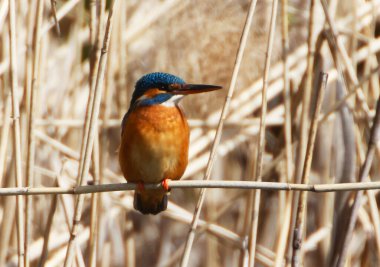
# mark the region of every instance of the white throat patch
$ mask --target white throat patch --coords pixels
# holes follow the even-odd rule
[[[176,106],[179,102],[184,96],[185,95],[175,95],[171,97],[171,98],[164,102],[159,105],[162,105],[168,107],[172,107]]]

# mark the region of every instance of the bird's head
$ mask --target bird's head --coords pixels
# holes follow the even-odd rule
[[[185,81],[178,77],[167,73],[156,72],[154,73],[146,74],[137,81],[132,97],[131,103],[131,107],[138,105],[139,106],[147,106],[163,104],[169,106],[175,105],[181,99],[186,95],[207,92],[217,90],[222,88],[221,86],[198,84],[187,84]]]

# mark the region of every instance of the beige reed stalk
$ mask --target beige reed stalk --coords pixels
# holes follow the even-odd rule
[[[367,178],[375,155],[376,147],[380,140],[380,96],[377,101],[376,114],[374,119],[368,144],[368,148],[365,160],[360,171],[359,178],[359,183],[363,183]],[[344,241],[340,253],[338,253],[339,257],[336,261],[333,262],[333,265],[337,267],[343,267],[346,261],[347,253],[348,255],[349,242],[352,238],[353,233],[358,214],[359,209],[361,205],[361,201],[363,194],[362,190],[356,194],[354,202],[351,211],[349,223],[348,227],[347,232],[344,236]]]
[[[273,182],[240,181],[232,180],[225,180],[217,181],[211,180],[207,181],[203,180],[184,180],[180,181],[169,181],[168,184],[172,189],[181,188],[185,189],[192,188],[237,189],[252,190],[252,189],[269,190],[300,191],[307,191],[316,193],[320,193],[344,191],[379,190],[380,188],[380,182],[363,182],[328,184],[312,184]],[[131,183],[111,183],[113,184],[90,185],[78,186],[69,188],[59,187],[36,187],[32,188],[26,187],[14,187],[0,188],[0,196],[34,195],[63,194],[85,194],[105,192],[124,191],[133,190],[137,189],[137,184]],[[162,185],[160,184],[147,184],[144,186],[148,189],[160,189]]]
[[[51,29],[64,17],[71,11],[72,11],[77,4],[81,2],[81,0],[72,0],[65,2],[62,6],[56,13],[56,20],[54,18],[43,26],[42,29],[41,34],[43,35],[45,34]]]
[[[15,171],[16,187],[22,187],[22,172],[21,149],[20,123],[19,106],[17,96],[18,84],[17,79],[18,75],[17,68],[17,58],[16,27],[16,19],[15,0],[9,0],[9,17],[8,15],[9,23],[10,59],[10,77],[11,83],[12,105],[13,127],[13,145],[15,161]],[[17,216],[17,235],[18,257],[18,266],[22,267],[25,265],[24,258],[24,216],[23,209],[24,211],[23,199],[21,196],[17,196],[16,201],[17,208],[16,212]]]
[[[107,61],[107,53],[109,45],[111,32],[112,32],[113,14],[114,7],[116,6],[118,1],[114,0],[109,11],[106,29],[102,48],[100,57],[95,90],[94,99],[90,122],[89,126],[89,130],[88,134],[83,141],[86,145],[86,150],[83,159],[83,167],[81,171],[80,176],[78,183],[80,185],[85,181],[88,174],[89,169],[90,165],[91,157],[97,127],[96,123],[99,116],[99,112],[101,99],[103,84],[106,63]],[[76,198],[75,209],[71,234],[66,254],[64,266],[67,267],[71,267],[74,257],[76,244],[75,241],[81,216],[83,206],[84,202],[84,196],[80,196]]]
[[[306,148],[308,139],[307,130],[310,122],[309,115],[310,106],[311,90],[313,79],[312,79],[314,67],[313,65],[314,61],[315,47],[314,36],[314,32],[315,0],[310,0],[309,13],[308,35],[307,44],[308,50],[306,60],[307,64],[306,69],[306,83],[302,93],[302,109],[300,126],[300,130],[299,143],[297,149],[297,153],[294,174],[294,182],[298,183],[301,179],[302,173],[302,168],[304,165],[304,161],[306,152]],[[299,193],[294,193],[292,201],[292,212],[290,226],[292,228],[294,227],[296,218],[295,209],[296,211],[296,206],[299,200]],[[293,234],[292,231],[289,235],[288,244],[290,243],[289,241],[293,239]],[[291,247],[292,246],[288,245],[288,257],[290,257],[291,251]]]
[[[15,203],[14,198],[5,198],[3,204],[3,214],[9,214],[3,217],[0,230],[0,266],[5,266],[6,261],[8,254],[8,250],[10,246],[10,238],[11,238],[15,221],[16,201]],[[9,175],[6,176],[4,180],[4,187],[14,186],[15,181],[12,179],[15,173],[15,167],[14,169],[15,162],[13,161],[10,165],[10,170]],[[18,260],[17,254],[15,262]]]
[[[56,8],[57,0],[53,0],[49,1],[51,2],[51,8],[53,17],[55,24],[56,31],[59,36],[60,36],[61,32],[60,31],[60,27],[59,22],[57,16],[57,12]]]
[[[267,104],[267,92],[269,84],[269,79],[271,58],[272,54],[275,31],[278,0],[273,0],[272,4],[270,24],[269,34],[266,53],[263,80],[261,107],[261,111],[259,133],[258,147],[257,152],[255,172],[255,181],[262,181],[263,164],[263,157],[265,150],[265,132],[266,126]],[[260,201],[261,191],[256,189],[255,194],[254,203],[252,215],[251,228],[249,239],[249,261],[248,266],[253,267],[255,262],[255,258],[257,237],[258,233],[257,233],[260,208]]]
[[[33,51],[33,58],[32,81],[31,87],[29,104],[28,111],[28,139],[26,172],[27,174],[26,179],[26,183],[28,187],[33,186],[34,180],[34,172],[35,150],[35,139],[34,135],[35,123],[35,115],[37,91],[39,90],[40,49],[41,45],[40,43],[41,39],[41,28],[43,16],[43,9],[44,5],[42,0],[37,1],[37,13],[35,19],[35,23],[33,33],[33,43],[32,47]],[[32,216],[32,209],[33,209],[31,197],[26,197],[25,218],[25,267],[27,267],[30,265],[29,260],[29,245],[31,237]]]
[[[289,43],[288,32],[288,0],[281,0],[281,12],[282,45],[283,75],[283,79],[284,87],[283,91],[285,115],[284,127],[285,145],[285,173],[286,181],[290,182],[292,178],[293,166],[291,126],[291,100],[288,69],[289,69],[288,58]],[[281,267],[283,264],[284,256],[287,244],[291,215],[292,200],[293,196],[292,192],[285,193],[285,199],[284,211],[281,211],[283,216],[279,216],[279,220],[278,226],[279,232],[276,251],[275,267]],[[281,202],[283,198],[279,197]]]
[[[244,27],[237,54],[232,76],[229,88],[224,105],[222,111],[212,147],[208,161],[204,178],[204,180],[209,180],[216,156],[217,148],[219,144],[223,129],[224,122],[226,119],[229,108],[236,83],[246,44],[249,32],[250,27],[252,23],[253,16],[257,1],[258,0],[251,0],[250,5]],[[185,267],[188,265],[191,251],[193,243],[195,236],[195,231],[197,227],[200,215],[201,210],[204,202],[206,191],[205,189],[202,189],[200,193],[199,197],[194,213],[193,218],[187,238],[184,252],[182,257],[180,266]]]
[[[105,11],[105,1],[101,0],[99,7],[99,15],[97,19],[97,6],[96,1],[90,1],[90,41],[92,46],[90,58],[90,73],[89,77],[90,91],[86,114],[85,125],[83,134],[84,136],[88,135],[90,115],[92,110],[92,105],[96,83],[97,72],[98,68],[101,45],[101,37],[103,33],[103,29],[102,22],[104,21]],[[89,253],[88,266],[96,266],[97,258],[97,242],[98,222],[99,200],[97,194],[92,194],[91,199],[90,237],[89,240]],[[99,183],[100,170],[99,153],[99,139],[98,128],[95,135],[93,158],[94,185]],[[86,144],[82,141],[81,156],[83,158],[85,151]],[[80,160],[79,175],[81,172],[83,167],[82,162],[84,161]]]
[[[326,73],[321,73],[318,80],[317,97],[316,106],[313,115],[313,119],[310,126],[309,135],[305,159],[302,175],[302,184],[308,184],[311,166],[313,152],[315,139],[318,126],[318,119],[322,104],[324,92],[326,88],[328,76]],[[295,267],[300,266],[301,258],[301,253],[302,241],[306,216],[307,192],[304,191],[300,194],[297,212],[296,224],[294,228],[293,241],[293,247],[292,266]]]
[[[5,176],[5,172],[4,172],[6,164],[7,150],[9,141],[8,139],[10,126],[11,106],[12,108],[11,95],[9,92],[6,98],[4,114],[4,122],[2,126],[1,132],[0,149],[0,186],[4,185],[3,184],[3,177]]]
[[[343,60],[344,65],[346,68],[349,77],[351,81],[355,86],[359,84],[359,82],[355,71],[343,43],[342,38],[339,38],[337,29],[332,17],[329,12],[328,7],[326,0],[320,0],[329,26],[332,33],[333,40],[335,45],[336,45],[337,49]],[[357,95],[357,99],[359,100],[360,106],[365,113],[368,120],[370,120],[368,103],[366,103],[364,94],[362,88],[360,88],[356,91]]]
[[[46,227],[43,238],[43,245],[41,254],[39,259],[38,266],[41,267],[45,266],[45,264],[48,254],[48,249],[50,236],[53,224],[53,220],[57,205],[58,195],[53,195],[51,205],[49,210],[48,217],[46,223]],[[55,183],[58,184],[58,182]]]

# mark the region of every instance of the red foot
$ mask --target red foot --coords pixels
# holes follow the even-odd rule
[[[169,192],[170,190],[169,183],[169,179],[164,179],[161,183],[162,186],[164,190]]]
[[[144,183],[142,182],[138,182],[137,185],[137,190],[140,192],[144,191],[145,189]]]

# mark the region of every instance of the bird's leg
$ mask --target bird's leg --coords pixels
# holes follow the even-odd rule
[[[171,180],[166,178],[164,179],[163,179],[161,183],[162,187],[166,192],[170,192],[171,190],[169,186],[169,180]]]

